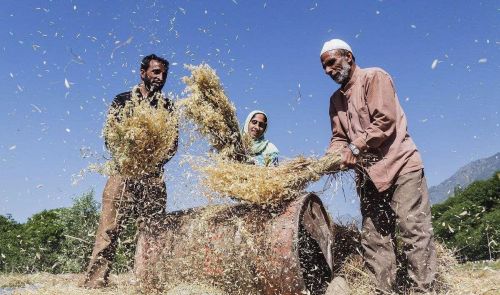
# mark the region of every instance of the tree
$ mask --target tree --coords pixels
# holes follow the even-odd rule
[[[90,191],[78,197],[74,198],[72,207],[66,208],[60,212],[60,221],[63,226],[63,238],[61,248],[58,254],[58,262],[60,263],[62,272],[82,272],[88,263],[92,250],[95,238],[95,233],[99,218],[99,205],[94,199],[94,192]]]
[[[82,272],[88,264],[95,240],[95,234],[100,216],[99,205],[94,199],[94,192],[90,191],[73,199],[73,205],[68,208],[61,208],[42,211],[31,216],[25,224],[19,224],[9,216],[0,216],[0,272],[37,272],[41,271],[53,273]],[[135,250],[136,230],[135,219],[130,219],[126,224],[118,246],[113,269],[117,272],[127,272],[133,267]]]
[[[64,238],[63,236],[64,226],[60,219],[60,214],[63,209],[53,209],[51,210],[45,210],[30,217],[25,225],[21,236],[20,251],[26,259],[25,271],[30,272],[41,271],[54,272],[58,272],[60,267],[58,261],[58,253],[61,249],[62,242]]]
[[[432,207],[433,221],[433,225],[436,237],[442,239],[445,244],[450,247],[455,248],[463,260],[474,260],[495,259],[499,257],[500,247],[500,201],[500,172],[498,172],[491,178],[484,181],[476,181],[466,188],[462,190],[456,190],[456,194],[448,199],[443,204],[437,204]]]
[[[88,264],[93,248],[95,240],[95,235],[97,228],[100,215],[99,208],[99,203],[94,200],[94,191],[91,191],[73,199],[73,207],[65,208],[60,212],[60,220],[63,226],[63,238],[61,247],[58,253],[58,261],[62,266],[57,270],[63,272],[80,272],[84,271]],[[135,233],[136,231],[135,220],[130,220],[125,225],[125,229],[118,246],[113,267],[114,271],[119,273],[128,271],[133,267],[133,263],[135,250]]]
[[[35,272],[42,271],[54,273],[67,272],[81,272],[87,264],[94,243],[95,231],[99,217],[99,204],[93,200],[93,190],[78,197],[74,198],[72,207],[62,208],[42,211],[31,216],[25,224],[16,223],[10,216],[0,216],[0,272]]]
[[[4,216],[0,215],[0,272],[11,272],[16,271],[16,267],[23,264],[22,263],[23,258],[20,252],[20,239],[19,239],[22,228],[22,225],[16,222],[10,215]]]

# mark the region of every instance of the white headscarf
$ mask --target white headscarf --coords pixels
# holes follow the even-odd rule
[[[265,128],[263,132],[259,138],[255,139],[253,139],[253,144],[251,148],[252,155],[253,154],[258,154],[265,150],[269,142],[269,141],[265,139],[264,134],[266,133],[268,124],[267,123]],[[266,124],[268,118],[266,114],[262,111],[258,110],[253,110],[255,111],[250,112],[245,121],[245,123],[242,132],[244,134],[248,134],[249,132],[249,126],[250,122],[255,115],[258,114],[263,114],[266,118]]]

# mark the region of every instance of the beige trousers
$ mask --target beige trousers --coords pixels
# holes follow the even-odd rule
[[[90,288],[95,288],[107,285],[112,263],[115,255],[119,237],[122,232],[127,221],[131,218],[136,219],[138,229],[147,232],[154,232],[164,220],[166,205],[166,187],[161,176],[150,177],[137,180],[133,180],[118,176],[111,176],[108,180],[104,189],[102,200],[102,207],[100,219],[92,255],[87,269],[84,286]]]
[[[371,180],[358,180],[358,192],[361,202],[361,211],[363,219],[361,240],[365,262],[368,270],[372,274],[378,289],[385,292],[391,292],[396,285],[397,263],[397,241],[401,242],[404,264],[410,279],[407,285],[414,292],[429,292],[432,288],[436,272],[436,251],[434,245],[430,206],[426,181],[423,170],[419,170],[399,176],[391,188],[383,192],[378,192]],[[396,240],[396,233],[400,235]]]

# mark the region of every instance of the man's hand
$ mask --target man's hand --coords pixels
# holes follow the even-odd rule
[[[354,167],[357,161],[356,157],[354,156],[352,152],[348,147],[344,147],[341,152],[341,162],[340,166],[341,170],[346,170]]]

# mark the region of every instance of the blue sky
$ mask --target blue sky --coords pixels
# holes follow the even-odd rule
[[[73,176],[104,155],[103,141],[100,135],[108,105],[115,94],[128,90],[139,81],[138,64],[142,56],[153,53],[166,57],[172,63],[165,90],[182,95],[181,77],[188,74],[182,65],[206,62],[216,69],[242,121],[253,108],[268,112],[270,123],[267,137],[277,145],[284,157],[324,153],[329,141],[328,97],[338,87],[322,71],[318,56],[323,42],[333,38],[342,38],[350,44],[360,67],[382,67],[393,76],[401,103],[408,117],[410,132],[422,154],[429,185],[439,184],[467,162],[492,155],[500,150],[499,130],[500,90],[500,6],[498,1],[246,1],[240,0],[192,1],[17,1],[5,0],[0,11],[0,125],[0,214],[11,213],[18,222],[41,210],[71,205],[72,198],[93,188],[99,201],[106,178],[91,172],[75,183]],[[182,147],[172,162],[167,164],[168,210],[203,204],[188,167],[178,165],[182,155],[201,147]],[[348,180],[343,189],[327,191],[322,197],[332,216],[357,215],[358,201]],[[316,190],[323,187],[320,183],[311,188]]]

